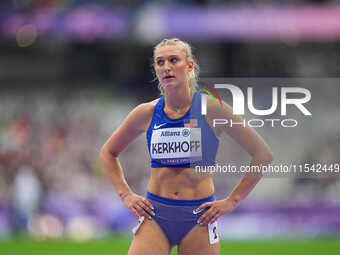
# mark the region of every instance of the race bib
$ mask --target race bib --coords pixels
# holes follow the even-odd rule
[[[217,221],[213,222],[215,223],[209,224],[208,225],[209,238],[210,244],[214,244],[218,242],[219,240],[217,225]]]
[[[150,152],[152,159],[163,164],[174,164],[189,163],[198,161],[202,160],[201,128],[186,128],[181,127],[177,128],[154,129],[152,135],[150,146]]]
[[[145,217],[143,216],[138,219],[138,223],[132,230],[133,234],[136,234],[138,230],[144,221],[145,219]]]

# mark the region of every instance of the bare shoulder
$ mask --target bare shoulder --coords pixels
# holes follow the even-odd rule
[[[149,113],[153,113],[155,107],[160,98],[158,98],[151,101],[147,102],[141,104],[136,107],[137,108],[143,112]]]
[[[206,118],[210,119],[223,118],[231,118],[233,115],[232,111],[232,107],[228,104],[226,102],[222,101],[222,105],[220,102],[212,100],[210,97],[207,97],[207,113]]]
[[[140,116],[145,118],[152,117],[154,110],[154,109],[156,105],[159,100],[159,98],[156,99],[148,102],[147,102],[140,104],[132,111],[136,116]]]
[[[157,98],[157,99],[147,102],[140,104],[133,109],[130,113],[127,118],[127,121],[131,122],[134,126],[139,128],[141,132],[142,131],[146,131],[151,122],[154,110],[156,105],[160,98]]]
[[[205,118],[208,123],[215,133],[216,136],[220,136],[222,133],[230,131],[228,125],[215,125],[214,123],[216,119],[228,121],[232,120],[233,121],[237,122],[241,122],[242,118],[239,116],[233,114],[232,107],[228,104],[226,102],[222,101],[222,105],[220,101],[214,101],[214,100],[208,96],[206,97],[207,103],[206,102],[207,108],[207,113],[205,116]]]

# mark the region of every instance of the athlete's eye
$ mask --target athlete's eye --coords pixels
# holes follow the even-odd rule
[[[156,61],[157,65],[160,66],[164,64],[164,60],[160,59]]]
[[[176,57],[172,57],[171,59],[170,57],[170,62],[173,63],[175,63],[179,61],[180,60]]]

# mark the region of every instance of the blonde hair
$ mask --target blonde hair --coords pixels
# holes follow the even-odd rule
[[[182,47],[187,57],[187,58],[191,59],[194,63],[194,67],[192,71],[190,71],[189,75],[189,79],[190,89],[192,94],[198,90],[198,88],[199,66],[197,62],[192,53],[192,49],[189,43],[188,43],[177,38],[172,38],[168,39],[164,39],[154,47],[154,53],[157,48],[159,48],[164,46],[173,45],[178,45]],[[164,94],[164,90],[160,82],[158,80],[158,88],[159,90],[162,95]],[[154,78],[157,79],[157,78],[158,77]]]

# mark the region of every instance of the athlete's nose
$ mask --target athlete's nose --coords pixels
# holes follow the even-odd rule
[[[172,71],[169,63],[167,61],[165,62],[163,68],[164,66],[163,72],[164,70],[164,76],[167,76],[172,75]]]
[[[170,65],[168,61],[165,61],[164,64],[163,68],[164,66],[164,71],[167,72],[169,72],[171,70]]]

